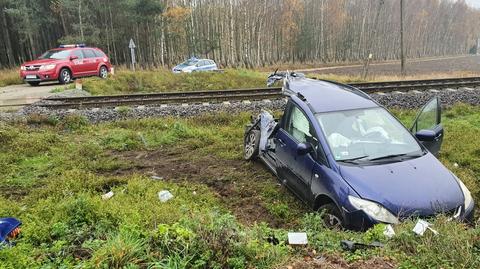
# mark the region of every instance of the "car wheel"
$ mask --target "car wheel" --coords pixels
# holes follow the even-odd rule
[[[250,130],[246,135],[244,141],[244,159],[247,160],[251,160],[255,159],[258,155],[259,151],[260,133],[260,131],[255,129],[254,130]]]
[[[66,84],[70,82],[72,80],[71,73],[68,69],[64,68],[60,70],[59,81],[62,84]]]
[[[328,228],[331,229],[343,229],[344,227],[344,219],[338,208],[335,204],[331,203],[330,203],[320,207],[318,210],[322,215],[323,224]]]
[[[28,82],[29,85],[34,86],[39,86],[40,82]]]
[[[108,77],[108,70],[105,66],[101,66],[103,67],[100,67],[99,76],[100,78],[105,79]]]

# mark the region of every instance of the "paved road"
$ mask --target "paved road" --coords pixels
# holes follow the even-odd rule
[[[27,84],[17,85],[13,85],[5,87],[0,87],[0,106],[20,104],[27,104],[32,103],[39,100],[40,98],[47,97],[55,93],[51,93],[51,91],[56,88],[60,88],[65,86],[56,83],[43,83],[39,86],[33,87]]]

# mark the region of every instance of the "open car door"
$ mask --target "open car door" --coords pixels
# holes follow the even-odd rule
[[[441,105],[439,97],[434,97],[422,107],[417,116],[410,131],[415,135],[430,152],[436,156],[438,156],[443,140],[444,130],[441,124]]]

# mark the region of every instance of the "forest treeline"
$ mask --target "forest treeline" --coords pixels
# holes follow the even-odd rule
[[[250,67],[284,63],[363,61],[370,52],[376,60],[398,59],[400,54],[400,0],[0,0],[0,67],[13,66],[37,56],[46,50],[62,43],[83,43],[102,48],[111,58],[114,64],[128,63],[130,56],[128,42],[132,38],[137,46],[137,61],[144,66],[169,66],[193,55],[212,58],[223,66],[235,66]],[[465,54],[475,51],[476,40],[480,37],[480,11],[470,7],[462,0],[405,0],[405,49],[408,57],[416,57]]]

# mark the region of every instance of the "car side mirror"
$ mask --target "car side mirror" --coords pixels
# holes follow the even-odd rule
[[[305,155],[313,151],[313,148],[311,144],[303,143],[301,143],[297,145],[297,150],[296,148],[297,154],[298,155]]]
[[[438,135],[435,131],[426,129],[423,129],[419,131],[414,135],[416,136],[418,140],[423,141],[434,141],[437,139],[437,135]]]
[[[79,58],[78,56],[72,56],[70,57],[70,61],[71,61],[75,60]]]

